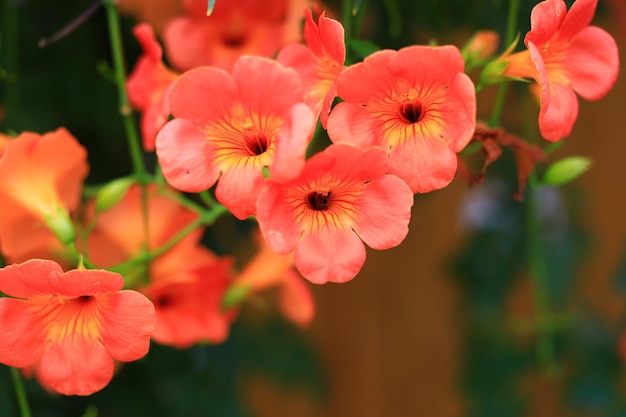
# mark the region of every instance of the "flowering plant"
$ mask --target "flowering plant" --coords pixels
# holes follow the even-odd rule
[[[589,158],[576,156],[556,159],[552,152],[572,134],[579,111],[578,97],[599,101],[617,84],[619,65],[617,42],[606,30],[592,24],[598,0],[575,0],[569,8],[563,0],[544,0],[533,4],[528,33],[515,37],[519,0],[510,1],[507,33],[500,43],[498,32],[482,30],[457,45],[408,41],[397,48],[379,47],[365,38],[368,14],[367,1],[342,1],[339,17],[331,4],[306,0],[220,1],[189,0],[145,8],[140,1],[101,0],[60,33],[42,41],[48,51],[75,35],[68,30],[104,9],[113,66],[101,69],[101,75],[113,81],[130,161],[129,171],[93,179],[88,161],[93,151],[78,130],[62,126],[38,134],[19,120],[7,93],[0,157],[0,363],[12,368],[21,417],[31,416],[21,378],[30,378],[50,393],[98,398],[135,360],[144,365],[158,345],[186,351],[199,346],[228,344],[236,335],[242,311],[270,289],[277,290],[276,304],[286,320],[306,329],[324,305],[315,305],[316,284],[357,282],[371,252],[401,247],[411,235],[416,202],[426,194],[435,194],[457,182],[488,190],[494,167],[505,166],[515,171],[515,191],[502,199],[523,209],[526,250],[520,257],[528,261],[534,307],[532,324],[538,364],[550,373],[558,367],[554,324],[563,318],[552,305],[546,237],[550,227],[540,192],[572,181],[591,167]],[[531,93],[534,128],[512,129],[502,119],[512,84]],[[221,246],[234,231],[254,247],[249,255]],[[122,40],[139,56],[129,72],[126,68]],[[128,415],[99,403],[104,415]],[[478,277],[491,267],[485,263],[474,272]],[[123,21],[129,27],[120,29],[120,14],[131,14]],[[489,105],[480,94],[497,94]],[[224,233],[220,226],[229,220],[234,227]],[[86,415],[98,415],[96,408],[87,408]],[[117,159],[118,142],[110,156]],[[380,280],[394,279],[389,272]],[[515,161],[505,159],[510,150]]]

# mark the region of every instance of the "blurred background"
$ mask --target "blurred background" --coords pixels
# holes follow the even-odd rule
[[[270,292],[247,302],[224,344],[181,350],[155,345],[146,359],[124,366],[108,387],[90,398],[49,395],[30,380],[27,385],[34,416],[159,416],[354,417],[411,416],[448,417],[503,417],[626,416],[626,387],[624,378],[626,270],[626,188],[623,156],[626,152],[626,82],[621,74],[614,89],[597,103],[580,100],[580,113],[573,131],[548,161],[574,155],[590,156],[594,163],[592,169],[574,182],[558,188],[538,189],[549,274],[549,295],[556,318],[538,332],[533,319],[534,289],[528,274],[524,206],[512,198],[517,185],[512,153],[508,152],[488,169],[484,183],[471,187],[458,177],[448,188],[416,197],[408,238],[399,247],[381,252],[370,249],[362,272],[349,284],[313,286],[317,310],[315,319],[306,330],[293,326],[278,315]],[[110,78],[111,61],[106,19],[102,10],[60,41],[41,49],[37,41],[58,31],[93,4],[91,0],[58,3],[44,0],[2,0],[0,23],[0,132],[49,131],[65,125],[89,150],[90,184],[99,184],[132,172],[118,110],[116,90]],[[363,23],[357,36],[385,49],[430,42],[463,44],[476,29],[505,30],[508,0],[362,0]],[[130,69],[142,51],[130,31],[138,20],[152,19],[157,28],[166,24],[168,17],[182,12],[182,6],[174,0],[144,2],[122,1],[125,55]],[[250,226],[225,216],[209,233],[207,240],[218,254],[236,253],[238,263],[248,259]],[[510,88],[501,125],[512,132],[536,135],[536,107],[522,85]],[[626,2],[600,0],[594,23],[613,34],[621,51],[626,45]],[[0,366],[0,417],[18,416],[8,368]],[[487,89],[479,94],[478,118],[488,119],[496,90]],[[530,12],[536,1],[522,0],[517,24],[522,37],[528,29]],[[538,356],[537,342],[547,336],[555,354]],[[339,18],[341,3],[328,0],[323,3],[330,16]]]

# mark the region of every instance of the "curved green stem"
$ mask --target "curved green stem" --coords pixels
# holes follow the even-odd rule
[[[12,378],[21,417],[31,417],[30,409],[20,373],[19,369],[11,367],[11,376]]]
[[[341,17],[341,22],[344,28],[345,37],[346,43],[352,36],[352,24],[353,0],[342,0]]]
[[[122,49],[119,19],[118,13],[113,0],[103,0],[107,16],[114,68],[115,81],[118,89],[119,103],[119,110],[123,120],[135,174],[140,184],[146,184],[149,180],[143,160],[140,142],[136,125],[132,116],[132,109],[127,95],[125,83],[126,72]]]

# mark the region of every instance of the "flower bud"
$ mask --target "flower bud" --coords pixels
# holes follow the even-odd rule
[[[543,176],[542,182],[547,185],[558,186],[571,181],[575,179],[585,172],[590,169],[592,162],[590,158],[579,156],[574,156],[565,158],[554,163],[546,170]]]
[[[96,210],[99,212],[106,211],[118,203],[126,194],[129,188],[133,183],[132,178],[120,178],[106,184],[99,190],[96,196]]]

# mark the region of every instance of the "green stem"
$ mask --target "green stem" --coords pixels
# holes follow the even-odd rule
[[[352,18],[353,4],[353,0],[342,0],[342,5],[341,14],[342,24],[344,28],[345,37],[346,43],[352,36]]]
[[[500,120],[504,106],[505,99],[506,95],[507,83],[501,83],[499,86],[492,113],[488,123],[489,123],[490,127],[495,127],[499,126]],[[505,45],[509,45],[514,41],[517,31],[516,25],[519,6],[519,0],[510,0],[509,12],[507,20],[507,27]]]
[[[136,125],[132,115],[132,109],[127,95],[125,82],[126,72],[122,49],[121,36],[119,17],[114,0],[102,0],[107,14],[108,25],[114,66],[114,70],[119,99],[120,113],[122,117],[130,150],[131,158],[133,164],[135,177],[141,187],[141,205],[144,235],[144,246],[143,251],[148,253],[149,241],[149,230],[147,184],[150,182],[150,177],[147,172],[143,160],[141,146]]]
[[[555,351],[552,328],[545,325],[546,318],[551,317],[551,300],[548,282],[548,272],[545,254],[545,245],[541,222],[537,217],[537,211],[535,195],[538,186],[534,173],[529,178],[529,186],[525,196],[525,210],[527,233],[527,245],[530,274],[533,282],[533,303],[535,323],[537,334],[536,350],[537,358],[542,368],[550,375],[555,375],[559,369],[555,359]]]
[[[140,184],[146,184],[149,180],[143,160],[140,142],[135,122],[132,116],[132,108],[128,99],[125,83],[126,72],[122,49],[119,18],[114,0],[102,0],[107,14],[107,16],[114,68],[115,79],[118,90],[119,102],[119,110],[123,120],[135,174]]]
[[[11,367],[11,374],[13,382],[21,417],[31,417],[31,414],[26,394],[20,373],[19,369]]]

